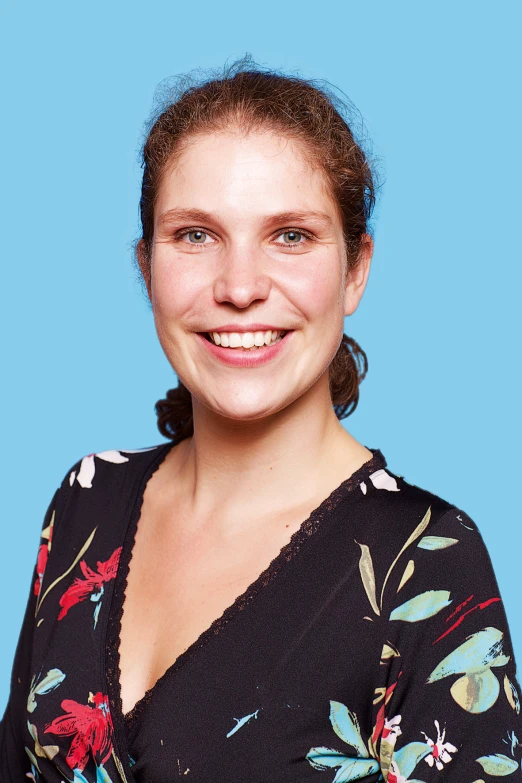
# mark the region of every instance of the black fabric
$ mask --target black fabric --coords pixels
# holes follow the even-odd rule
[[[118,644],[125,584],[146,484],[174,444],[167,443],[142,451],[110,451],[87,456],[72,467],[52,499],[44,519],[37,564],[13,666],[10,697],[0,727],[0,783],[20,783],[28,778],[49,783],[164,783],[180,778],[188,781],[226,783],[318,783],[438,781],[469,783],[506,776],[509,781],[521,780],[522,723],[520,697],[509,630],[490,559],[477,527],[463,510],[391,472],[381,451],[332,492],[301,526],[263,574],[176,661],[125,717],[122,713],[119,685]]]

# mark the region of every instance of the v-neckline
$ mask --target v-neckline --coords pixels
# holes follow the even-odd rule
[[[365,463],[337,486],[306,518],[266,568],[254,580],[175,660],[127,713],[123,713],[121,694],[120,641],[124,601],[131,561],[146,488],[150,479],[159,468],[170,451],[181,440],[175,440],[162,445],[145,468],[137,485],[131,505],[132,509],[127,523],[110,605],[104,645],[106,685],[116,743],[119,751],[123,751],[122,762],[127,782],[134,781],[128,759],[127,743],[132,723],[137,720],[158,689],[214,636],[238,614],[296,555],[304,543],[318,530],[325,515],[331,512],[346,495],[378,470],[387,467],[386,459],[380,450],[366,447],[373,455]]]

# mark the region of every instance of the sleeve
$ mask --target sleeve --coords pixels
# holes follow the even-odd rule
[[[31,769],[31,763],[25,751],[25,742],[22,735],[22,729],[26,721],[27,700],[30,689],[32,646],[35,610],[44,580],[46,566],[51,546],[57,503],[60,489],[57,489],[46,511],[41,529],[39,546],[28,599],[14,658],[11,676],[10,691],[6,708],[0,724],[0,783],[22,783]]]
[[[453,507],[431,525],[410,537],[410,543],[394,566],[394,575],[388,582],[386,636],[383,647],[372,715],[372,743],[374,755],[380,762],[382,778],[390,783],[433,783],[488,783],[503,778],[512,783],[522,781],[522,718],[520,714],[520,693],[509,628],[489,554],[475,524],[464,511]]]

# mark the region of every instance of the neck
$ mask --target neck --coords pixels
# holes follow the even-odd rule
[[[330,400],[328,388],[321,394],[317,385],[282,410],[270,416],[250,421],[236,421],[218,415],[193,399],[194,435],[174,447],[171,453],[171,478],[176,474],[176,486],[180,487],[183,505],[187,518],[197,520],[197,524],[211,523],[232,530],[266,517],[288,512],[293,508],[323,500],[343,481],[372,457],[372,453],[348,433],[338,420]]]

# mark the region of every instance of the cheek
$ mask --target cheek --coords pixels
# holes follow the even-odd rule
[[[166,319],[173,320],[179,319],[188,312],[193,312],[195,307],[201,302],[202,294],[205,287],[205,282],[195,265],[175,259],[164,259],[160,256],[153,260],[152,273],[152,303],[156,321],[162,321]]]
[[[324,257],[316,259],[298,274],[294,274],[288,281],[289,287],[294,293],[294,301],[305,314],[311,319],[331,318],[336,310],[342,308],[344,299],[342,290],[343,282],[341,260],[337,257]]]

